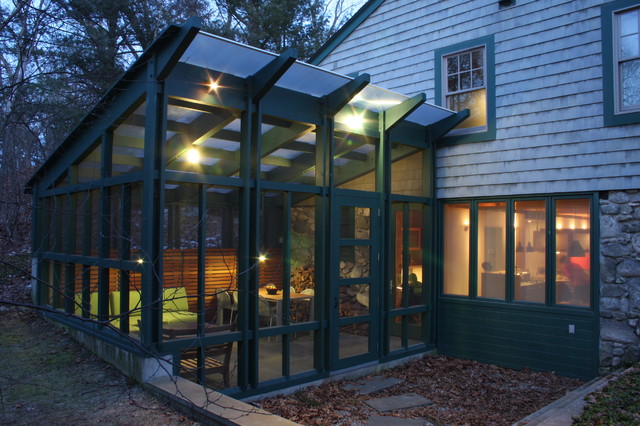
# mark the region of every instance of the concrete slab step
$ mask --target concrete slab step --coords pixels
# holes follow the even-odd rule
[[[365,424],[365,426],[423,426],[430,423],[422,419],[410,419],[394,417],[377,415],[372,415]]]
[[[408,393],[389,397],[372,399],[364,402],[379,412],[392,411],[390,410],[413,408],[413,407],[429,405],[433,404],[433,402],[423,396],[413,393]]]
[[[346,390],[357,390],[359,394],[365,395],[377,392],[391,387],[403,382],[403,380],[397,378],[376,376],[369,380],[363,383],[355,384],[347,384],[341,389]]]

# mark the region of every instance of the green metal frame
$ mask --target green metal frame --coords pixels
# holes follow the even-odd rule
[[[487,321],[496,321],[501,317],[505,322],[508,317],[523,316],[518,321],[522,322],[526,317],[548,321],[553,317],[564,327],[565,322],[579,321],[589,326],[591,331],[587,331],[584,337],[578,337],[588,341],[581,346],[590,347],[591,359],[575,359],[575,368],[560,365],[556,368],[549,367],[551,362],[545,358],[534,365],[536,360],[530,360],[527,366],[534,369],[550,368],[561,374],[585,378],[592,378],[598,374],[599,364],[598,354],[599,338],[599,243],[599,200],[598,193],[577,193],[573,194],[555,194],[443,200],[438,203],[438,223],[437,258],[442,259],[444,234],[443,229],[444,205],[455,203],[470,203],[470,279],[469,296],[443,295],[443,272],[442,263],[438,264],[436,280],[437,286],[439,329],[448,328],[442,326],[450,310],[459,316],[461,311],[469,315],[468,321],[472,324],[474,316],[495,315],[496,319],[487,319]],[[507,232],[505,249],[506,261],[506,288],[504,300],[479,298],[477,294],[477,263],[478,259],[477,238],[478,204],[482,202],[502,201],[506,203],[506,230],[513,229],[514,206],[516,201],[544,200],[546,208],[545,222],[548,229],[555,229],[555,202],[560,199],[590,199],[591,231],[590,244],[591,250],[591,306],[585,307],[559,305],[555,303],[555,233],[546,233],[546,274],[545,303],[532,303],[514,300],[514,260],[511,254],[515,253],[514,232]],[[456,337],[443,336],[440,329],[437,339],[437,347],[446,354],[457,356],[463,356],[516,368],[521,368],[525,365],[517,361],[516,350],[504,349],[492,359],[479,357],[470,342],[462,342],[469,348],[461,352],[452,342]],[[505,329],[502,338],[527,339],[517,334],[524,332]],[[572,356],[570,347],[567,351],[558,354],[559,358],[565,359]],[[457,330],[464,326],[465,321],[457,316],[459,324],[452,328]],[[545,343],[557,344],[562,337],[555,336]]]
[[[204,346],[231,341],[237,342],[238,384],[225,393],[247,396],[327,376],[336,369],[369,361],[394,359],[424,350],[431,345],[432,325],[423,327],[423,345],[408,346],[406,317],[404,323],[404,350],[389,352],[389,323],[394,316],[422,313],[433,316],[431,306],[404,307],[391,313],[388,304],[388,262],[380,259],[372,272],[371,300],[378,300],[368,318],[337,318],[335,278],[332,270],[339,262],[335,244],[341,244],[334,218],[340,206],[363,202],[380,214],[374,225],[373,258],[386,259],[391,252],[389,220],[392,200],[423,205],[425,235],[431,228],[434,204],[434,145],[447,129],[466,117],[464,112],[428,128],[404,120],[426,100],[423,93],[379,114],[369,111],[367,116],[376,124],[364,130],[367,135],[378,139],[375,152],[376,191],[368,193],[337,189],[333,171],[335,133],[347,131],[340,125],[336,126],[335,117],[371,80],[365,73],[320,99],[274,86],[296,60],[293,50],[278,56],[257,73],[243,79],[177,62],[199,30],[194,21],[181,27],[171,26],[111,91],[97,110],[85,118],[86,132],[75,131],[28,183],[34,199],[33,248],[38,261],[37,276],[54,284],[51,291],[38,284],[37,303],[46,304],[51,293],[61,291],[68,297],[62,307],[54,296],[54,306],[74,314],[76,280],[81,279],[82,319],[70,317],[63,321],[128,351],[178,355],[191,342],[162,340],[162,298],[163,283],[164,207],[173,200],[165,194],[166,183],[190,183],[196,190],[199,224],[198,228],[197,299],[201,363]],[[260,253],[262,197],[264,191],[281,191],[284,202],[282,222],[285,265],[283,271],[285,312],[290,306],[289,283],[291,208],[299,197],[315,198],[315,282],[319,284],[314,300],[315,319],[308,323],[291,323],[287,316],[280,327],[259,328],[257,296],[260,266],[255,266]],[[238,269],[244,272],[237,279],[239,312],[237,331],[218,336],[204,335],[206,207],[210,185],[237,189],[239,196]],[[240,116],[242,129],[233,136],[241,143],[237,177],[166,170],[166,165],[189,146],[177,137],[167,139],[167,130],[174,131],[177,125],[166,118],[170,105],[218,114],[224,108],[223,124],[201,121],[189,135],[189,142],[197,144],[228,123]],[[279,148],[275,141],[290,141],[309,131],[315,131],[315,182],[308,184],[264,180],[260,175],[261,158]],[[120,312],[128,312],[132,273],[141,274],[142,308],[140,332],[141,349],[107,325],[109,318],[109,276],[112,269],[120,270]],[[144,117],[134,117],[138,126],[145,126],[144,139],[127,143],[144,150],[143,170],[113,177],[114,130],[144,104]],[[424,197],[391,194],[391,163],[408,151],[391,152],[392,141],[423,150]],[[372,335],[368,354],[345,360],[334,357],[330,351],[337,349],[339,325],[362,321],[369,322]],[[259,340],[271,336],[281,336],[283,354],[280,378],[260,383]],[[290,366],[292,334],[307,331],[314,335],[314,370],[293,375]],[[78,163],[100,144],[100,178],[86,182],[78,182]],[[139,260],[132,258],[132,203],[142,205]],[[223,97],[213,92],[205,93],[184,81],[205,81],[205,75],[215,75],[230,92]],[[117,195],[121,201],[118,228],[124,238],[113,247],[110,233],[112,217],[111,198]],[[91,273],[98,269],[98,322],[89,321]],[[49,225],[41,207],[53,201],[56,211],[68,210],[68,216],[57,215]],[[287,121],[289,128],[275,128],[263,134],[261,125],[274,117]],[[51,230],[56,236],[51,247],[37,249],[38,238]],[[119,320],[119,331],[126,335],[132,327],[126,315]],[[84,220],[76,222],[75,207],[83,203]],[[422,257],[426,268],[432,250],[429,243]],[[92,214],[99,215],[98,232],[92,232]],[[133,199],[133,189],[141,187],[140,199]],[[370,170],[352,170],[351,179]],[[362,156],[357,151],[338,155]],[[82,275],[74,276],[78,264]]]

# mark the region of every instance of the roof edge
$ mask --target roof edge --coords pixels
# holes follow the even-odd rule
[[[318,65],[323,60],[340,44],[360,26],[385,0],[368,0],[348,21],[325,42],[311,57],[308,62],[314,65]]]

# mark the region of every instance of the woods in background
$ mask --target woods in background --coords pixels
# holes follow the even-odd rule
[[[365,1],[346,2],[342,0],[141,0],[0,0],[0,252],[25,250],[29,247],[31,204],[31,196],[24,193],[24,185],[38,167],[125,70],[130,66],[169,23],[181,23],[191,16],[201,17],[203,30],[277,53],[292,47],[297,49],[300,59],[309,58]]]

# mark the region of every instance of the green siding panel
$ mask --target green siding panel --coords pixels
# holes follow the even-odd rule
[[[482,303],[441,299],[438,316],[438,351],[442,354],[455,357],[468,358],[514,368],[529,368],[533,370],[554,371],[562,375],[587,379],[593,378],[598,375],[597,322],[594,312],[571,309],[551,309],[543,307],[537,308],[512,304]],[[574,325],[576,334],[569,334],[569,325]]]

